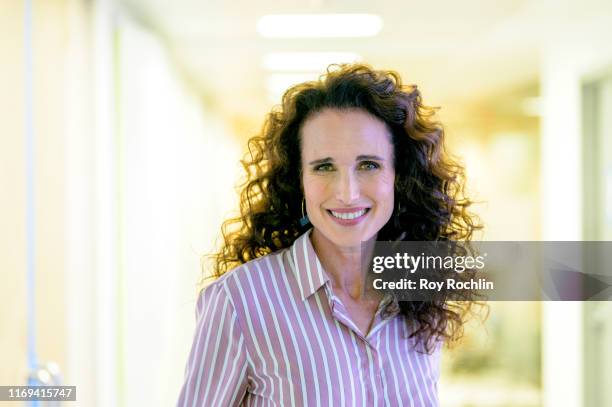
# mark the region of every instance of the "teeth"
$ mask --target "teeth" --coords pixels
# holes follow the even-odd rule
[[[330,211],[334,217],[336,217],[342,219],[348,220],[357,218],[365,214],[366,210],[367,209],[362,209],[362,210],[355,212],[345,213],[341,213],[333,211]]]

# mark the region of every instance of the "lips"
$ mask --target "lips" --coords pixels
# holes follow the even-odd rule
[[[358,224],[365,220],[371,208],[367,207],[354,207],[350,208],[340,208],[326,209],[331,219],[336,223],[342,226],[353,226]]]

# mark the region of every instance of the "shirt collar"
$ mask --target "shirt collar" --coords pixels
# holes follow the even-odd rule
[[[330,280],[321,263],[315,251],[311,241],[310,236],[312,229],[310,229],[297,238],[291,247],[292,267],[300,292],[302,301],[307,299]],[[400,310],[398,299],[390,293],[386,293],[382,300],[379,307],[382,312],[382,318],[385,319],[391,318],[398,314]]]
[[[329,281],[329,277],[324,270],[317,256],[311,241],[310,236],[312,229],[310,229],[298,237],[291,247],[291,256],[293,260],[293,271],[298,284],[302,300],[306,299],[316,292],[320,288]]]

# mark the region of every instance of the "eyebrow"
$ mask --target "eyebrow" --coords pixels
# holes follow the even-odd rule
[[[366,160],[370,160],[385,161],[382,157],[374,155],[360,155],[356,157],[356,161]],[[325,157],[325,158],[314,160],[310,162],[309,161],[309,165],[316,165],[335,161],[330,157]]]

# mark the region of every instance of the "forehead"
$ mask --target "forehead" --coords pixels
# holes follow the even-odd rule
[[[385,123],[378,118],[363,110],[355,109],[348,110],[326,109],[308,118],[304,123],[301,130],[301,136],[302,154],[305,160],[329,157],[339,160],[343,158],[352,159],[358,155],[378,155],[384,158],[391,158],[393,151],[393,147],[391,143],[391,134]]]

